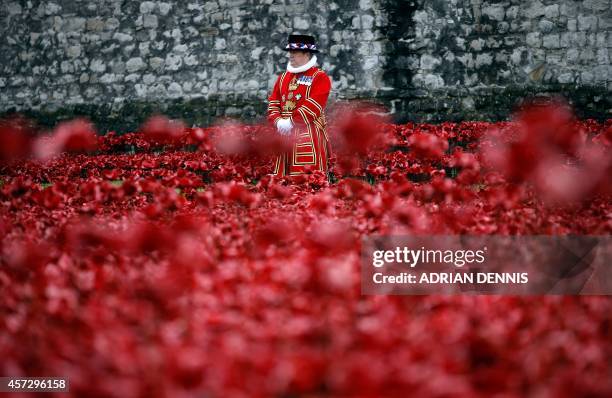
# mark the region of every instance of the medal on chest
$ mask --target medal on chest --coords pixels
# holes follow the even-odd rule
[[[296,105],[294,101],[289,100],[287,101],[286,101],[283,107],[283,110],[286,111],[291,111],[295,109]]]
[[[296,77],[294,76],[292,80],[290,82],[288,87],[289,91],[293,91],[297,89],[298,87],[298,83]]]
[[[313,79],[313,77],[311,76],[302,76],[298,79],[297,83],[298,85],[311,86]]]

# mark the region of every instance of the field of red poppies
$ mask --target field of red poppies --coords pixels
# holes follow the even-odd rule
[[[207,128],[190,128],[161,116],[153,117],[135,133],[98,135],[87,120],[66,121],[44,136],[23,118],[4,120],[0,126],[0,376],[62,376],[70,379],[70,395],[86,397],[290,397],[306,396],[543,397],[612,397],[612,301],[609,297],[410,296],[364,296],[360,294],[360,238],[370,234],[609,235],[612,231],[612,121],[575,120],[567,109],[547,106],[524,110],[511,122],[491,123],[477,122],[393,125],[371,112],[348,110],[330,122],[334,155],[329,176],[319,172],[283,179],[271,177],[273,154],[290,145],[265,126],[225,123]]]

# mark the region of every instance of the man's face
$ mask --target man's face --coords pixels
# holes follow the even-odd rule
[[[304,65],[310,60],[310,56],[309,52],[305,51],[288,51],[289,53],[289,57],[290,63],[292,67],[299,67]]]

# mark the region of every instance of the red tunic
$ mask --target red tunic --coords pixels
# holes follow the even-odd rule
[[[326,73],[315,66],[304,72],[295,74],[287,71],[279,75],[269,98],[268,119],[275,127],[278,118],[290,118],[294,126],[292,133],[295,142],[291,151],[278,156],[276,160],[275,175],[280,176],[303,174],[305,166],[310,166],[317,170],[327,172],[327,164],[330,147],[326,129],[324,111],[331,88],[331,82]]]

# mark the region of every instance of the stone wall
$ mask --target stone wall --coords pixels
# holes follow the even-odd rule
[[[390,54],[402,53],[390,59],[389,84],[401,91],[390,99],[395,111],[412,120],[424,113],[437,120],[475,118],[501,119],[505,117],[514,104],[524,96],[539,94],[562,94],[573,102],[582,116],[599,118],[612,117],[612,6],[610,0],[560,1],[542,1],[504,0],[500,1],[466,0],[433,0],[420,2],[412,15],[413,26],[397,41],[391,41]],[[404,78],[409,72],[411,79],[409,83]]]
[[[222,115],[252,120],[264,114],[266,98],[276,75],[286,66],[286,54],[281,49],[288,33],[316,32],[322,52],[319,57],[322,67],[333,77],[333,101],[365,97],[386,104],[399,120],[504,119],[522,96],[540,93],[560,93],[573,100],[581,115],[600,118],[611,117],[612,65],[612,6],[610,0],[502,1],[462,0],[403,1],[399,0],[254,0],[176,1],[92,0],[20,1],[13,0],[0,3],[1,34],[0,49],[0,112],[22,111],[46,125],[77,115],[88,115],[104,129],[132,130],[150,113],[161,112],[199,124],[209,124]]]

